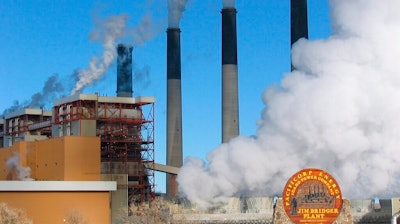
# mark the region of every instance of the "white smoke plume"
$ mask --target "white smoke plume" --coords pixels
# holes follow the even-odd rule
[[[82,89],[99,80],[113,62],[116,56],[116,51],[115,47],[118,40],[124,38],[131,42],[133,46],[142,45],[153,38],[163,30],[165,29],[160,22],[154,22],[151,14],[147,13],[141,20],[138,26],[126,26],[128,18],[127,14],[113,15],[105,19],[99,19],[94,30],[90,34],[91,41],[99,41],[102,43],[104,50],[101,57],[92,56],[87,69],[77,69],[67,78],[71,80],[61,80],[58,74],[54,74],[47,79],[41,91],[32,95],[30,100],[22,102],[15,100],[13,105],[2,112],[1,116],[26,108],[36,108],[50,106],[53,100],[61,97],[65,97],[69,93],[73,95],[82,91]],[[149,80],[146,80],[144,88],[149,85]],[[142,73],[147,75],[148,79],[150,69],[146,69],[148,73]],[[133,78],[143,81],[143,77]],[[72,88],[70,82],[74,82]]]
[[[92,40],[101,40],[104,50],[100,59],[94,55],[89,62],[89,68],[82,70],[78,70],[78,80],[74,88],[71,92],[71,96],[78,92],[83,88],[100,79],[103,74],[104,74],[115,58],[116,54],[115,47],[115,41],[125,35],[126,22],[128,18],[128,16],[124,14],[116,16],[111,16],[104,21],[101,21],[98,25],[96,29],[92,32],[90,36]]]
[[[183,12],[185,11],[185,7],[189,0],[168,0],[168,24],[169,28],[179,28],[179,24],[182,17]]]
[[[223,8],[231,8],[235,7],[235,0],[223,0]]]
[[[31,178],[31,169],[32,168],[28,167],[21,166],[20,161],[20,156],[19,154],[14,152],[13,156],[8,159],[7,160],[5,164],[7,168],[13,172],[15,172],[15,174],[19,181],[20,180],[26,181],[29,180],[35,180]]]
[[[279,87],[274,86],[267,88],[263,95],[265,106],[256,136],[251,138],[240,136],[220,146],[209,153],[206,162],[196,158],[187,158],[178,176],[180,194],[203,206],[209,206],[230,196],[257,194],[267,196],[280,195],[288,179],[296,172],[302,169],[312,167],[323,169],[332,174],[339,183],[344,197],[364,199],[374,196],[391,197],[400,195],[400,159],[399,155],[400,143],[400,75],[398,67],[400,55],[400,16],[399,12],[400,0],[330,0],[333,35],[327,39],[310,41],[301,38],[293,47],[292,58],[296,70],[284,76]]]
[[[141,20],[137,27],[128,27],[127,32],[127,37],[130,39],[134,46],[144,45],[146,42],[152,39],[157,35],[163,31],[165,30],[165,25],[160,22],[155,22],[152,16],[152,14],[148,13],[141,19]]]
[[[157,23],[153,22],[152,15],[148,12],[136,27],[127,25],[128,16],[125,13],[117,16],[111,16],[103,21],[99,21],[94,31],[90,35],[90,39],[95,41],[100,40],[103,45],[104,51],[101,58],[93,56],[89,63],[89,68],[82,70],[78,70],[72,75],[78,78],[75,87],[71,92],[71,96],[81,91],[84,87],[88,86],[96,81],[98,81],[110,66],[116,57],[116,42],[121,39],[124,38],[130,41],[133,46],[143,45],[147,41],[153,38],[161,32],[161,26]]]

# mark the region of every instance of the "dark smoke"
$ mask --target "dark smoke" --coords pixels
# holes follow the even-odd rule
[[[52,101],[57,98],[61,97],[65,90],[63,85],[59,79],[58,73],[54,75],[49,77],[49,78],[45,83],[43,88],[42,91],[35,94],[31,97],[31,102],[27,106],[31,108],[33,108],[44,107],[47,103]]]
[[[41,91],[36,93],[32,95],[30,100],[21,103],[15,99],[13,106],[4,110],[3,115],[14,112],[20,110],[24,108],[48,108],[53,105],[48,105],[54,100],[58,98],[66,96],[66,90],[63,84],[63,81],[59,79],[59,74],[54,74],[47,79]]]
[[[101,19],[97,19],[95,28],[90,33],[89,38],[93,41],[98,41],[102,43],[104,50],[101,57],[93,56],[90,61],[87,69],[75,69],[66,80],[60,80],[58,74],[51,75],[44,85],[42,91],[36,93],[31,96],[29,100],[22,102],[15,100],[12,106],[4,110],[3,115],[25,108],[37,108],[52,107],[52,100],[82,92],[84,88],[101,79],[103,75],[109,68],[116,56],[115,46],[118,41],[123,38],[130,40],[133,46],[142,45],[147,41],[152,39],[157,35],[162,32],[162,22],[154,22],[150,13],[146,13],[137,26],[127,26],[128,17],[126,14],[116,15],[112,15],[107,18]],[[146,66],[141,69],[135,69],[135,80],[144,85],[143,88],[146,88],[150,83],[150,68]]]
[[[151,70],[149,65],[146,65],[141,68],[135,68],[134,70],[134,74],[133,79],[134,83],[140,83],[141,85],[140,84],[141,89],[146,89],[151,83],[150,74],[150,70]]]
[[[21,103],[17,100],[14,100],[13,103],[13,105],[8,108],[4,110],[1,116],[2,117],[6,114],[8,114],[19,110],[24,108],[23,104],[19,104]]]

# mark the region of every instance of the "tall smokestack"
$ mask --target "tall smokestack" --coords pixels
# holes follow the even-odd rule
[[[298,40],[301,38],[307,38],[308,40],[308,25],[307,4],[307,0],[291,0],[291,31],[291,46]],[[292,66],[292,71],[294,68],[292,64]]]
[[[224,7],[221,12],[222,16],[222,143],[227,142],[231,139],[239,135],[239,123],[238,100],[238,78],[237,55],[237,44],[236,21],[236,16],[237,10],[233,7]]]
[[[122,44],[118,44],[117,49],[118,56],[117,59],[117,96],[120,97],[132,97],[132,92],[133,94],[132,87],[132,51],[133,47],[128,45]]]
[[[183,163],[182,142],[182,117],[181,82],[181,61],[180,38],[180,28],[168,28],[167,31],[167,159],[166,164],[172,166],[177,167],[181,167]],[[176,175],[171,174],[167,174],[166,192],[168,196],[177,196],[177,188]]]

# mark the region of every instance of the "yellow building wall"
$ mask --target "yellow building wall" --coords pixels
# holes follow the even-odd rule
[[[36,159],[29,163],[30,167],[35,167],[32,173],[32,177],[36,180],[64,180],[64,153],[65,149],[63,143],[65,138],[53,138],[55,139],[44,140],[46,141],[29,142],[30,152],[32,153],[28,153],[28,159]]]
[[[18,180],[18,176],[17,178],[16,173],[15,166],[13,170],[12,167],[7,167],[6,165],[7,161],[16,159],[17,160],[18,160],[21,167],[26,167],[28,162],[27,161],[27,142],[17,142],[12,146],[14,147],[1,148],[0,151],[0,180]]]
[[[28,218],[32,220],[34,224],[38,223],[47,224],[45,223],[54,224],[58,223],[63,224],[67,224],[64,221],[68,214],[74,213],[78,214],[86,220],[88,224],[110,224],[110,192],[0,192],[0,202],[5,202],[11,207],[24,209],[27,214]]]
[[[18,180],[15,174],[15,170],[11,170],[6,166],[6,162],[16,153],[19,155],[19,159],[21,167],[30,167],[31,171],[31,177],[36,180],[100,180],[100,137],[65,136],[46,140],[29,142],[18,142],[10,147],[0,149],[0,180]]]
[[[23,143],[27,144],[26,148],[26,164],[21,164],[22,166],[26,166],[30,168],[31,170],[31,176],[34,180],[35,179],[37,178],[35,177],[38,169],[37,160],[37,156],[36,149],[37,144],[29,144],[29,142],[25,142]],[[15,144],[14,142],[14,145],[11,147],[9,148],[13,148]]]
[[[65,152],[64,156],[65,166],[64,180],[100,180],[101,163],[100,146],[100,137],[86,137],[74,138],[71,136],[65,138],[69,140],[65,142]]]

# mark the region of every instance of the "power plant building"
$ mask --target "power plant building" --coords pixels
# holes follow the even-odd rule
[[[15,195],[12,189],[15,185],[1,186],[1,180],[23,180],[31,178],[45,182],[50,181],[63,181],[71,187],[60,186],[54,183],[37,183],[33,185],[57,192],[98,192],[101,198],[101,218],[109,215],[108,207],[102,211],[103,206],[118,208],[122,203],[126,207],[132,203],[137,203],[155,198],[155,170],[162,170],[155,161],[154,152],[154,111],[155,97],[133,97],[132,82],[132,46],[120,44],[117,48],[117,97],[101,96],[97,94],[78,94],[55,100],[51,111],[35,108],[25,108],[4,115],[4,119],[0,119],[0,166],[0,196],[11,201]],[[182,105],[181,86],[180,29],[174,27],[167,29],[167,128],[166,165],[177,170],[171,172],[167,171],[167,196],[175,196],[179,193],[176,178],[183,161],[182,142]],[[170,223],[275,223],[276,205],[280,201],[273,197],[242,197],[231,197],[227,202],[209,210],[203,210],[182,199],[167,210],[172,218]],[[237,42],[236,31],[236,8],[222,8],[222,144],[239,135]],[[395,198],[382,200],[347,200],[355,223],[386,223],[400,208],[400,199]],[[307,11],[307,0],[291,0],[291,44],[303,37],[308,38]],[[29,167],[29,173],[22,175],[13,168],[7,167],[8,160],[18,154],[17,163],[23,167]],[[86,189],[73,181],[86,181],[89,187],[99,182],[99,186]],[[114,200],[108,201],[107,195],[111,191],[119,191]],[[24,180],[23,185],[22,191],[32,191]],[[109,182],[116,181],[116,190]],[[96,217],[96,213],[89,211],[90,215]],[[117,223],[115,217],[111,217],[113,223]],[[22,204],[22,199],[18,198],[18,203]],[[68,193],[62,197],[71,197]],[[33,212],[35,206],[30,206]]]
[[[79,94],[65,98],[56,100],[52,111],[44,111],[40,109],[27,109],[6,115],[3,124],[2,138],[4,147],[9,147],[18,142],[41,141],[54,142],[50,148],[58,147],[54,139],[67,136],[80,136],[89,139],[96,136],[100,138],[98,159],[101,159],[101,167],[98,167],[102,174],[128,174],[128,188],[130,201],[142,201],[150,197],[154,197],[154,171],[146,167],[153,167],[154,161],[154,97],[102,97],[95,94]]]

